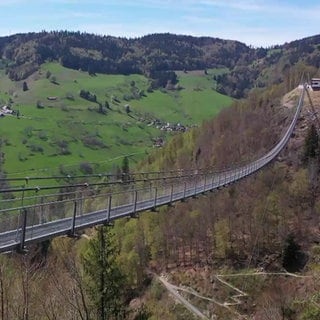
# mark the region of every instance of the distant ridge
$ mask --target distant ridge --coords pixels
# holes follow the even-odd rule
[[[38,69],[40,65],[46,61],[59,61],[63,66],[74,69],[86,71],[91,74],[99,73],[122,74],[143,74],[154,79],[159,78],[159,73],[177,70],[195,70],[220,67],[227,68],[231,72],[218,79],[218,90],[222,93],[238,98],[244,97],[248,90],[255,86],[262,87],[271,83],[281,81],[281,72],[300,61],[318,68],[320,59],[320,35],[317,35],[270,48],[253,48],[237,41],[208,37],[197,37],[167,33],[157,34],[151,34],[143,37],[131,39],[108,36],[100,36],[86,33],[62,31],[44,32],[19,34],[0,38],[0,54],[10,79],[17,81],[25,79]],[[268,80],[261,76],[266,68],[278,64],[277,75],[268,75]]]

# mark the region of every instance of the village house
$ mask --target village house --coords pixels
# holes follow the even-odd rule
[[[0,112],[0,116],[4,116],[8,114],[13,114],[13,110],[11,110],[8,106],[4,105],[6,106],[1,107]]]
[[[311,87],[313,91],[319,91],[320,89],[320,78],[312,78],[311,81]]]

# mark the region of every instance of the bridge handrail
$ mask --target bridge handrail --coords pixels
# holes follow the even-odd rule
[[[291,136],[299,116],[303,103],[305,87],[301,93],[293,119],[286,132],[277,144],[268,152],[258,159],[239,167],[217,172],[210,172],[203,170],[190,170],[192,174],[181,176],[181,170],[172,172],[180,172],[179,176],[174,177],[169,176],[151,180],[161,182],[145,187],[137,185],[123,184],[125,190],[84,196],[76,192],[74,198],[20,206],[13,208],[0,210],[0,247],[0,252],[18,247],[22,249],[26,243],[31,243],[63,234],[74,233],[78,230],[97,224],[106,223],[125,216],[133,216],[139,212],[155,208],[159,206],[192,197],[205,192],[220,188],[250,175],[257,171],[276,158],[286,145]],[[150,180],[141,179],[140,183],[150,182]],[[50,208],[58,204],[56,211]],[[17,214],[13,214],[12,210],[16,210]],[[99,198],[99,202],[94,201]]]

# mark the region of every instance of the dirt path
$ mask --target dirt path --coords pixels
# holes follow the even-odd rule
[[[178,291],[187,293],[196,297],[213,303],[228,310],[237,317],[233,319],[247,319],[247,317],[237,312],[233,307],[239,305],[243,303],[242,298],[247,296],[247,293],[234,286],[223,278],[241,277],[256,276],[288,276],[298,278],[305,278],[309,276],[304,276],[286,272],[277,272],[273,273],[263,272],[255,272],[253,273],[248,273],[228,274],[224,275],[220,274],[215,275],[216,280],[235,291],[235,294],[231,296],[229,300],[232,300],[234,302],[228,302],[228,301],[222,302],[217,301],[216,299],[203,296],[191,288],[183,286],[177,286],[170,283],[166,280],[165,276],[156,276],[159,280],[176,299],[185,306],[188,310],[201,319],[205,319],[209,320],[209,318],[205,315],[195,306],[190,303],[187,299],[182,296]]]
[[[171,284],[162,276],[158,277],[158,278],[171,294],[191,312],[196,316],[200,318],[201,319],[205,319],[209,320],[199,309],[194,306],[182,296],[178,293],[178,290],[180,290],[180,288],[176,286]]]

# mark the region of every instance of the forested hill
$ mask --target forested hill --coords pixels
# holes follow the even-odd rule
[[[202,69],[211,67],[224,66],[232,69],[241,59],[248,63],[253,60],[256,51],[239,42],[206,37],[198,38],[194,37],[169,34],[156,34],[134,39],[119,38],[108,36],[99,36],[91,34],[76,32],[43,32],[37,33],[18,34],[0,39],[0,48],[2,57],[13,62],[9,70],[11,79],[20,79],[27,76],[46,60],[59,60],[64,66],[76,69],[80,69],[91,72],[132,74],[130,73],[142,73],[147,74],[157,71]]]
[[[23,80],[37,70],[42,63],[49,60],[58,61],[65,67],[87,71],[91,74],[99,73],[128,74],[136,73],[144,74],[153,79],[159,80],[157,86],[164,86],[169,79],[172,83],[176,80],[172,72],[176,70],[194,70],[221,67],[227,68],[228,72],[218,78],[218,91],[236,98],[244,97],[252,87],[262,87],[283,81],[283,74],[293,65],[301,61],[308,65],[319,67],[320,63],[320,35],[315,36],[268,48],[252,48],[240,42],[207,37],[197,37],[169,34],[153,34],[139,38],[130,39],[75,32],[59,31],[61,32],[49,32],[18,34],[0,38],[0,56],[11,80]]]

